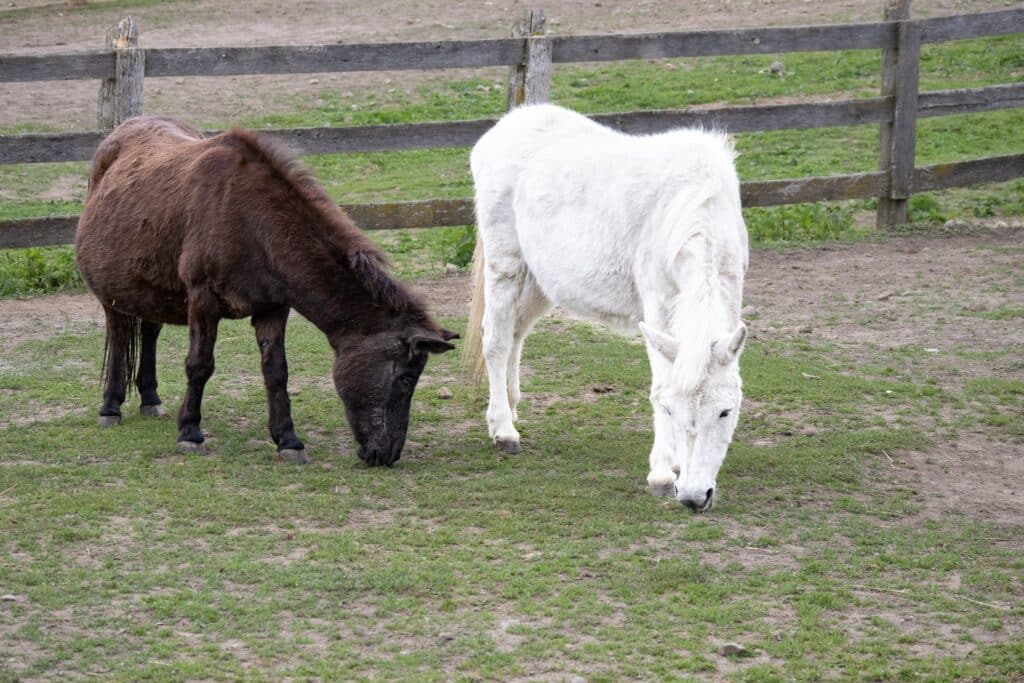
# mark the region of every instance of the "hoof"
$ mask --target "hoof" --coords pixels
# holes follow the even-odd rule
[[[495,439],[495,444],[499,449],[505,453],[514,455],[521,453],[521,447],[519,441],[508,439]]]
[[[110,427],[117,426],[121,423],[121,419],[122,419],[120,415],[110,415],[108,416],[100,416],[98,420],[99,426],[104,427]]]
[[[647,475],[647,493],[656,498],[676,498],[676,468],[672,469],[673,474],[667,474],[659,471],[657,474],[652,473]]]
[[[186,453],[193,452],[198,453],[206,451],[203,442],[181,441],[177,442],[177,447],[180,452]]]
[[[675,486],[674,481],[665,481],[657,482],[658,481],[648,483],[648,491],[652,496],[659,497],[675,497]]]
[[[283,449],[277,452],[277,457],[279,459],[292,464],[301,465],[309,464],[311,460],[306,454],[305,450]]]
[[[167,411],[162,404],[153,404],[149,405],[140,405],[140,413],[142,416],[153,417],[162,417],[167,415]]]

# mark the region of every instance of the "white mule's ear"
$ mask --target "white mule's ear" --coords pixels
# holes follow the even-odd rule
[[[649,344],[663,355],[670,363],[674,363],[676,357],[678,352],[678,343],[668,335],[640,321],[639,326],[642,333]]]
[[[741,321],[736,329],[722,344],[723,351],[718,353],[718,359],[721,364],[725,365],[730,363],[738,357],[744,345],[747,334],[747,329],[744,323]]]

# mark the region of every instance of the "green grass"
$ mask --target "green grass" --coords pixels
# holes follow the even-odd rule
[[[80,289],[83,284],[74,261],[72,248],[68,247],[47,247],[18,250],[0,250],[0,297],[31,294],[49,293],[69,289]]]
[[[17,597],[0,608],[0,679],[88,675],[112,680],[278,678],[443,680],[582,675],[594,681],[728,675],[740,681],[846,678],[1002,679],[1021,669],[1024,653],[1014,636],[1022,618],[1019,553],[988,538],[1019,538],[1022,529],[993,526],[961,515],[926,515],[911,476],[893,479],[882,456],[928,447],[932,437],[913,424],[876,424],[865,405],[913,415],[950,399],[922,376],[861,379],[866,373],[825,348],[752,342],[743,359],[746,395],[758,408],[744,417],[719,480],[722,501],[710,515],[695,516],[673,502],[650,498],[643,489],[649,433],[648,374],[641,347],[592,326],[545,320],[526,348],[521,457],[501,457],[486,441],[483,388],[455,379],[457,357],[434,357],[417,392],[406,454],[394,469],[367,469],[359,463],[329,377],[328,345],[310,325],[298,319],[290,326],[288,343],[295,422],[316,461],[303,469],[276,462],[266,435],[263,391],[252,330],[245,322],[223,322],[204,412],[211,450],[204,456],[176,454],[174,421],[142,419],[129,410],[120,428],[97,428],[101,336],[95,329],[19,344],[0,373],[5,458],[0,473],[0,592]],[[176,407],[183,392],[184,329],[168,328],[161,342],[161,392]],[[995,379],[971,385],[970,395],[1000,403],[1020,401],[1021,387]],[[726,659],[716,653],[718,643],[743,642],[751,657]],[[814,437],[793,432],[802,423],[821,427]],[[442,383],[455,391],[451,401],[435,397]],[[591,393],[597,383],[614,387],[610,393]]]

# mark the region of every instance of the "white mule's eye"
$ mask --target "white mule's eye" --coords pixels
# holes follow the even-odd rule
[[[725,409],[720,413],[719,417],[720,419],[725,418],[731,413],[731,409]]]
[[[662,405],[661,408],[665,414],[671,417],[672,413],[670,409],[666,406]]]

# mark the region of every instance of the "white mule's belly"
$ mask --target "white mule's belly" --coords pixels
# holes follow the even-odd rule
[[[602,174],[574,174],[569,166],[558,163],[557,154],[540,153],[529,165],[516,184],[514,204],[516,230],[523,259],[541,289],[552,302],[581,315],[601,320],[625,330],[635,331],[637,323],[644,317],[634,271],[637,243],[642,231],[637,222],[645,217],[636,205],[645,203],[642,191],[628,197],[613,190],[616,180],[613,168]],[[594,158],[593,164],[602,164],[604,159]]]
[[[559,226],[553,222],[526,222],[518,224],[520,245],[525,263],[545,296],[555,304],[581,315],[602,320],[616,326],[635,328],[642,315],[642,308],[630,270],[621,255],[606,249],[594,249],[594,244],[584,245],[583,241],[589,237]]]

